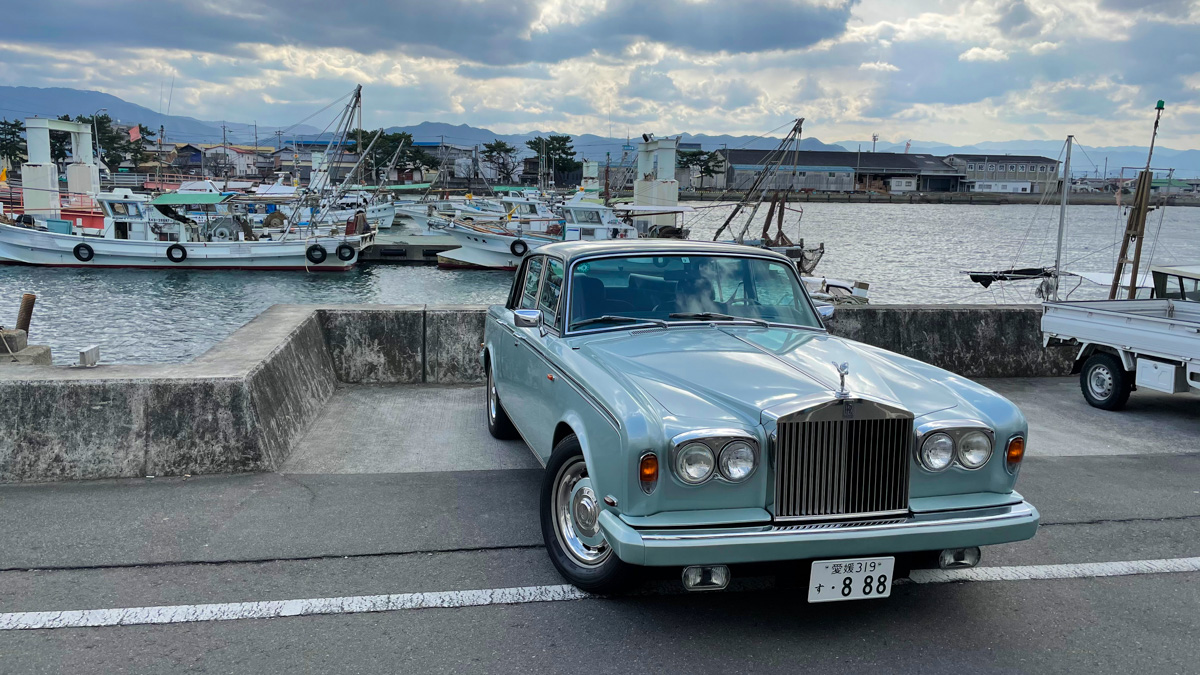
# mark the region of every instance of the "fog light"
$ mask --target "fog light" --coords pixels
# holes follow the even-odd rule
[[[946,549],[941,551],[939,555],[939,567],[944,570],[969,568],[974,567],[980,562],[981,556],[981,550],[977,547]]]
[[[684,569],[682,577],[685,589],[689,591],[700,591],[721,590],[727,587],[730,577],[729,568],[724,565],[714,565],[710,566],[689,566]]]

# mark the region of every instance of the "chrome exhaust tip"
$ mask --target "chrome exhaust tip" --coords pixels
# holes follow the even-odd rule
[[[938,558],[939,568],[945,570],[973,568],[979,564],[981,557],[981,552],[979,547],[969,547],[965,548],[945,549],[940,552]]]

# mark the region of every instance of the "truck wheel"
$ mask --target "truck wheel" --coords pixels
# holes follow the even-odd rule
[[[1118,410],[1124,407],[1130,395],[1133,383],[1129,373],[1125,370],[1119,358],[1109,353],[1098,352],[1091,355],[1085,362],[1080,375],[1080,384],[1083,395],[1090,405],[1107,410]]]
[[[588,470],[577,437],[570,435],[561,441],[555,448],[545,470],[540,497],[541,526],[544,542],[552,563],[567,581],[584,591],[605,594],[615,593],[628,589],[637,579],[635,567],[620,560],[604,538],[597,519],[603,507],[598,496],[589,486]]]
[[[489,433],[495,438],[503,440],[512,440],[520,437],[500,402],[493,376],[493,367],[489,359],[487,366],[486,389],[486,412]]]

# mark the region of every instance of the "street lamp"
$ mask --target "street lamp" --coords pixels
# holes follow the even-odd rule
[[[96,123],[96,118],[100,112],[107,112],[107,108],[101,108],[94,112],[92,121],[93,131],[93,137],[95,148],[96,160],[103,162],[100,159],[101,154]]]

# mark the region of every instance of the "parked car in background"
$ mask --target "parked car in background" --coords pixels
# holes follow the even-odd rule
[[[815,307],[789,258],[768,251],[738,245],[669,240],[549,243],[523,259],[506,303],[489,308],[482,357],[487,376],[487,424],[494,437],[523,438],[545,468],[540,497],[541,529],[550,559],[564,578],[586,591],[612,592],[629,586],[641,567],[676,567],[689,591],[724,588],[737,564],[797,560],[791,569],[813,602],[887,597],[894,577],[913,566],[969,567],[979,562],[980,546],[1031,538],[1040,514],[1013,489],[1026,448],[1027,424],[1015,405],[976,383],[909,358],[828,334],[821,320],[833,307]]]

